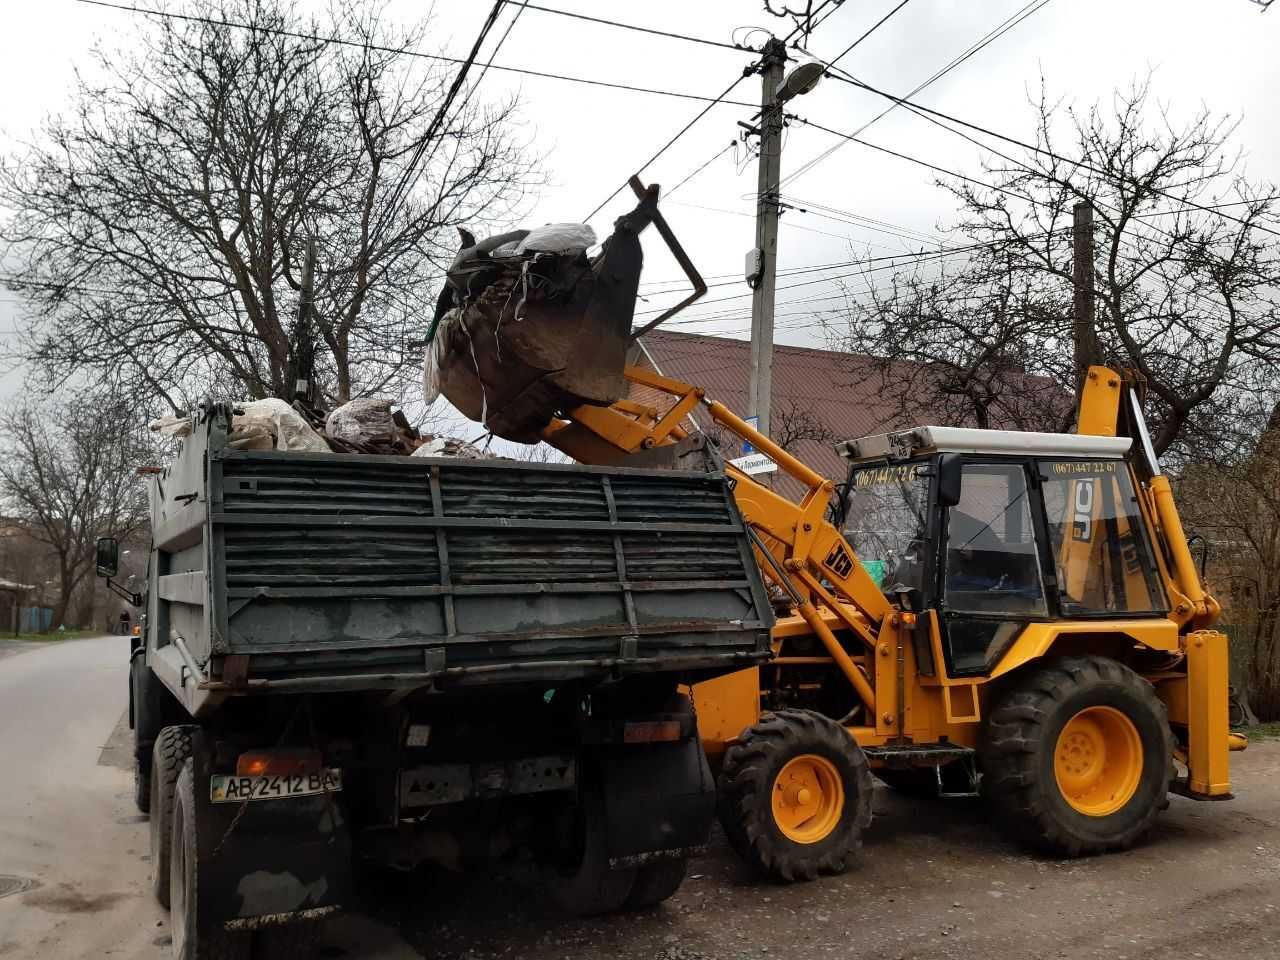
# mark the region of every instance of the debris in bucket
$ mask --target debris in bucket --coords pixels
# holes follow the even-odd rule
[[[561,223],[507,233],[480,241],[462,230],[462,245],[450,269],[428,332],[423,381],[424,397],[429,404],[443,394],[462,414],[482,424],[496,436],[522,443],[536,443],[557,413],[583,404],[608,405],[623,397],[627,386],[623,375],[643,257],[638,235],[656,214],[656,188],[646,192],[635,209],[620,218],[594,258],[587,255],[597,238],[586,224]]]

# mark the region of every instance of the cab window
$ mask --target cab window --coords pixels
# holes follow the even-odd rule
[[[1124,461],[1042,460],[1040,468],[1052,557],[1056,565],[1060,602],[1064,615],[1165,612],[1166,605],[1130,476]]]
[[[953,675],[969,675],[984,672],[1010,645],[1026,620],[1048,615],[1024,466],[1017,463],[965,463],[960,502],[947,511],[943,606],[947,640]]]
[[[843,533],[866,569],[879,586],[886,587],[903,579],[912,580],[924,549],[929,490],[929,475],[925,463],[917,461],[904,463],[878,463],[859,466],[851,470],[845,507]],[[910,581],[911,587],[921,585]]]

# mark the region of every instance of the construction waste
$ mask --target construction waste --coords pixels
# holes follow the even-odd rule
[[[462,246],[448,271],[427,336],[423,381],[424,398],[429,405],[442,395],[460,412],[503,439],[532,445],[556,415],[584,404],[609,405],[626,394],[625,365],[642,262],[638,233],[652,213],[639,209],[618,219],[613,232],[594,257],[589,254],[597,239],[587,224],[559,223],[506,233],[477,242],[471,234],[461,230]]]
[[[245,450],[284,450],[300,452],[433,456],[463,459],[491,459],[492,455],[464,440],[447,436],[424,435],[411,425],[403,413],[391,400],[383,398],[358,398],[336,408],[325,417],[309,416],[282,399],[269,398],[235,404],[227,444],[230,448]],[[150,431],[181,439],[192,434],[193,418],[189,415],[158,418],[149,424]]]

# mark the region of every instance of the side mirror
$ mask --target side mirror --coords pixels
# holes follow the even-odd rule
[[[110,578],[118,573],[120,552],[118,539],[109,537],[97,538],[96,545],[96,572],[99,577]]]
[[[937,500],[943,507],[954,507],[960,502],[962,485],[962,459],[960,454],[950,453],[940,455],[938,463],[938,487]]]

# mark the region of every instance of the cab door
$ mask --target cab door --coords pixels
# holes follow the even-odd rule
[[[1050,616],[1042,559],[1043,523],[1031,461],[965,459],[959,502],[944,510],[939,552],[941,559],[937,594],[949,675],[970,676],[986,674],[1028,622]]]

